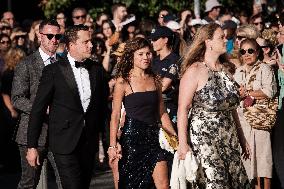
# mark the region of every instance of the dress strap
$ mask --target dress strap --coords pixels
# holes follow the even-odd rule
[[[126,82],[129,84],[129,85],[131,89],[132,93],[134,93],[133,89],[129,81]]]
[[[223,71],[223,65],[221,65],[221,70],[220,71],[214,70],[212,70],[204,61],[202,62],[209,71],[214,72],[218,72]]]

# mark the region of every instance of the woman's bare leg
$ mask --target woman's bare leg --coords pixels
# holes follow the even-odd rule
[[[261,184],[260,177],[257,177],[257,181],[255,185],[255,189],[261,189]]]
[[[158,189],[169,189],[169,185],[168,170],[167,163],[166,161],[162,161],[157,163],[154,169],[153,175],[153,179],[156,187]]]
[[[271,178],[266,178],[265,176],[264,181],[264,189],[270,189],[271,187]]]

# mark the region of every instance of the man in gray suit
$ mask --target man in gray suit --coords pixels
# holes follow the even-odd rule
[[[31,111],[32,105],[35,98],[39,82],[44,66],[52,63],[56,61],[56,49],[58,48],[59,42],[62,36],[60,33],[60,27],[55,20],[45,20],[41,22],[39,28],[41,45],[37,51],[30,55],[17,65],[15,70],[12,89],[12,100],[13,104],[20,112],[20,120],[18,130],[17,129],[16,142],[18,143],[21,159],[22,173],[20,181],[18,185],[18,189],[33,189],[37,187],[39,181],[42,165],[44,160],[47,156],[48,153],[46,145],[47,129],[47,123],[44,124],[38,143],[39,143],[39,153],[41,154],[40,165],[36,167],[31,167],[28,163],[26,158],[27,148],[27,135],[29,115]],[[48,118],[48,109],[47,111],[46,116]],[[51,160],[51,157],[48,158]]]

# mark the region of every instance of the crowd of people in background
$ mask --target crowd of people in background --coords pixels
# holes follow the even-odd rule
[[[3,12],[0,22],[0,93],[0,146],[6,153],[0,157],[0,171],[21,171],[21,178],[17,188],[35,188],[41,178],[41,167],[52,166],[56,179],[58,188],[88,188],[92,173],[93,164],[96,160],[100,163],[94,165],[113,170],[114,188],[148,188],[153,186],[163,189],[169,188],[171,168],[174,155],[160,148],[158,138],[160,126],[172,136],[178,137],[179,141],[177,153],[180,160],[185,160],[189,151],[199,160],[199,168],[195,180],[186,186],[190,188],[230,188],[284,189],[284,123],[283,114],[284,80],[284,10],[271,10],[266,0],[259,4],[255,2],[250,12],[236,12],[225,7],[216,0],[207,0],[205,4],[205,17],[201,18],[186,7],[178,12],[174,12],[168,8],[161,8],[153,20],[139,18],[133,13],[129,13],[125,4],[116,2],[111,8],[111,15],[103,12],[92,18],[85,7],[75,7],[69,19],[64,11],[60,11],[51,19],[34,20],[27,28],[18,22],[11,11]],[[78,100],[82,103],[82,112],[78,111],[72,96],[64,98],[65,83],[61,81],[60,70],[66,74],[68,87],[79,90]],[[73,159],[80,158],[79,165],[83,167],[79,176],[72,173],[72,169],[64,169],[64,162],[72,163]],[[67,133],[74,123],[83,128],[79,131],[74,129],[69,136],[58,138],[59,132]],[[62,125],[62,131],[56,130],[56,116]],[[69,69],[56,65],[60,63],[64,66],[68,61],[72,65]],[[95,123],[94,117],[98,119],[93,130],[89,123]],[[83,69],[76,64],[84,61]],[[94,132],[94,139],[90,139],[89,134]],[[67,19],[73,20],[71,25],[67,24]],[[73,109],[79,113],[68,113]],[[67,141],[72,137],[75,142]],[[44,125],[38,130],[38,124]],[[73,155],[67,158],[63,154]],[[59,142],[68,146],[62,146]]]

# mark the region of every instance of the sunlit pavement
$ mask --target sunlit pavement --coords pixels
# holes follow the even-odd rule
[[[94,170],[94,176],[91,182],[90,189],[113,189],[114,187],[113,185],[112,174],[110,170]],[[19,180],[20,176],[20,172],[16,173],[9,173],[9,171],[2,171],[0,174],[0,189],[15,189],[17,188],[17,184]],[[54,178],[50,178],[52,179],[49,179],[48,188],[49,189],[57,189],[56,183]]]

